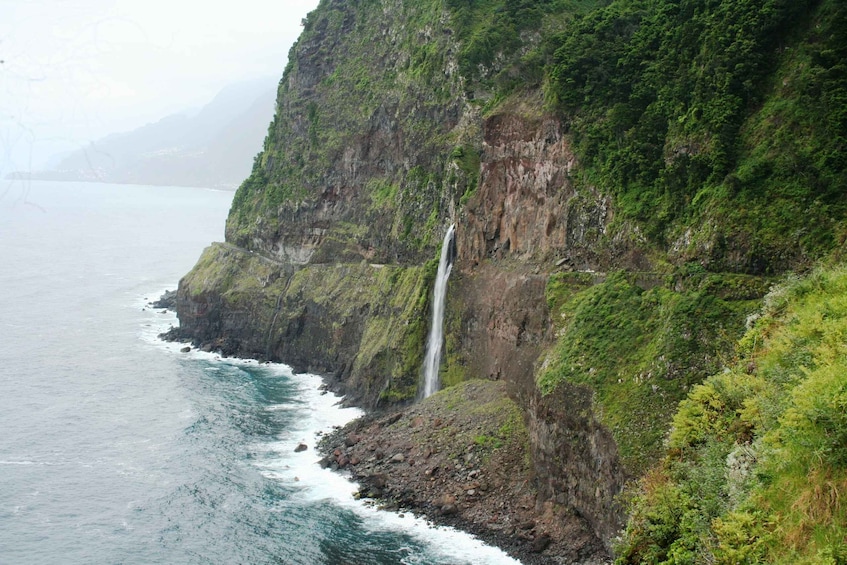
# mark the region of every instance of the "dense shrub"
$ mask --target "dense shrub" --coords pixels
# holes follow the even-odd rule
[[[800,239],[804,250],[814,255],[832,248],[834,233],[832,222],[844,217],[846,184],[844,155],[847,143],[847,10],[837,2],[808,0],[677,0],[673,1],[619,0],[583,16],[559,35],[549,75],[548,95],[571,124],[579,155],[593,182],[615,194],[619,212],[642,223],[650,237],[659,242],[678,235],[682,225],[717,217],[726,239],[742,238],[748,250],[750,271],[780,270],[780,249]]]
[[[740,343],[743,356],[730,371],[715,375],[693,389],[674,416],[667,457],[643,479],[631,506],[631,518],[620,548],[619,563],[651,562],[656,563],[704,562],[727,563],[844,563],[844,540],[847,533],[847,504],[841,498],[847,486],[847,313],[847,267],[818,270],[805,278],[793,278],[770,294],[761,313]],[[701,518],[699,522],[682,519],[691,510]],[[698,558],[679,559],[681,547]]]

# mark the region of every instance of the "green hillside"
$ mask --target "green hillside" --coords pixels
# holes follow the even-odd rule
[[[847,226],[847,4],[839,0],[323,0],[307,19],[279,86],[276,114],[250,176],[236,193],[227,223],[227,244],[211,248],[180,286],[180,336],[234,354],[279,360],[329,375],[335,388],[369,409],[395,409],[415,402],[425,341],[432,274],[447,225],[456,224],[456,260],[448,292],[443,384],[482,378],[505,381],[527,424],[535,507],[553,525],[578,516],[604,553],[615,549],[619,563],[847,563],[845,491],[847,487],[847,349],[847,272],[843,266]],[[559,531],[546,555],[574,559],[567,532]]]
[[[768,294],[761,315],[748,320],[749,328],[738,346],[739,358],[726,370],[697,385],[678,408],[668,442],[667,456],[640,481],[640,488],[631,501],[631,516],[620,549],[619,563],[736,563],[839,564],[847,561],[847,503],[843,498],[847,482],[847,270],[841,266],[817,270],[805,278],[791,278]]]
[[[651,239],[662,245],[684,245],[681,256],[697,260],[714,270],[738,270],[753,273],[774,273],[824,254],[840,241],[844,230],[847,133],[847,10],[837,1],[747,0],[721,2],[693,0],[674,2],[616,1],[579,19],[558,37],[552,63],[548,67],[548,95],[569,121],[584,165],[585,180],[612,191],[623,217],[637,219]]]

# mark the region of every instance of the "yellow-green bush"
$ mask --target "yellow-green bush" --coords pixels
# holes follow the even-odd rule
[[[619,563],[649,562],[654,563],[704,562],[732,564],[759,563],[847,563],[847,501],[843,500],[847,487],[847,266],[822,268],[803,278],[792,277],[768,296],[762,311],[739,344],[739,357],[732,370],[708,378],[702,385],[694,387],[677,411],[666,457],[642,482],[630,505],[631,517],[619,551]],[[693,507],[699,514],[701,522],[685,522]],[[658,489],[655,477],[664,477]]]

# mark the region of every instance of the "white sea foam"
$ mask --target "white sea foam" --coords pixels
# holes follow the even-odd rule
[[[512,565],[521,563],[498,548],[488,545],[469,534],[450,527],[434,525],[423,518],[412,515],[378,509],[371,501],[356,499],[354,495],[360,486],[344,474],[319,466],[320,456],[315,447],[321,435],[348,423],[363,414],[360,409],[341,406],[341,398],[322,389],[322,377],[309,374],[295,374],[290,366],[279,363],[263,363],[262,367],[270,377],[277,376],[289,379],[297,385],[300,404],[271,405],[265,409],[272,411],[289,410],[300,413],[294,426],[285,431],[276,441],[266,442],[252,446],[255,450],[264,452],[267,456],[254,463],[265,477],[278,481],[298,491],[298,500],[305,502],[330,502],[363,518],[363,526],[373,531],[394,531],[413,536],[427,546],[429,553],[446,562],[460,561],[498,565]],[[159,340],[158,335],[179,324],[175,313],[170,310],[163,314],[160,309],[150,309],[146,304],[158,299],[165,289],[138,302],[150,313],[149,320],[142,329],[141,336],[144,341],[178,355],[237,366],[256,366],[256,361],[231,357],[223,358],[216,354],[193,349],[187,353],[180,353],[185,344]],[[302,442],[308,449],[298,452],[293,450]]]
[[[407,533],[427,544],[430,552],[437,553],[447,561],[458,560],[476,563],[505,564],[520,563],[499,549],[485,544],[467,533],[449,527],[435,526],[423,519],[412,515],[380,510],[367,500],[358,500],[353,496],[360,486],[342,474],[323,468],[318,465],[319,455],[312,450],[320,433],[345,424],[361,414],[359,409],[339,407],[339,397],[319,390],[320,378],[309,375],[293,375],[294,379],[301,383],[301,397],[306,403],[300,423],[287,438],[266,445],[267,449],[280,454],[279,458],[267,460],[259,465],[266,476],[297,487],[299,499],[308,502],[318,502],[328,500],[361,516],[365,527],[372,530],[389,530]],[[293,450],[300,442],[307,443],[308,449],[296,454]]]

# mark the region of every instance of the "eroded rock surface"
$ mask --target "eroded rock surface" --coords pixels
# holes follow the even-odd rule
[[[321,443],[326,455],[322,464],[349,472],[361,485],[360,495],[390,509],[405,510],[425,515],[435,522],[457,526],[503,548],[526,563],[572,563],[591,564],[607,562],[608,554],[584,518],[540,495],[533,477],[528,433],[520,408],[506,396],[506,382],[469,381],[438,393],[402,412],[362,419],[335,433]]]

